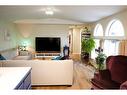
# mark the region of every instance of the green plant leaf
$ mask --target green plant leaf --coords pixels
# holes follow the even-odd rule
[[[82,50],[87,53],[89,53],[93,50],[95,46],[95,42],[93,38],[88,38],[90,39],[83,39],[82,42]]]

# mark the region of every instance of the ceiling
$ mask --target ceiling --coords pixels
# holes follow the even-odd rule
[[[126,9],[127,9],[127,6],[89,6],[91,5],[84,6],[86,5],[82,6],[36,6],[38,5],[34,6],[30,6],[30,5],[28,6],[0,6],[0,18],[3,19],[9,20],[11,21],[15,21],[27,19],[27,20],[30,19],[35,19],[33,20],[42,19],[47,19],[51,18],[60,19],[68,20],[77,22],[78,23],[85,23],[94,22],[103,18],[117,13]],[[44,12],[44,8],[46,8],[49,7],[53,8],[54,12],[54,15],[52,16],[47,16]]]

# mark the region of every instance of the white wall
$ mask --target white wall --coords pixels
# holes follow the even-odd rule
[[[16,54],[15,50],[13,49],[16,48],[16,38],[17,40],[16,36],[15,32],[16,34],[15,30],[16,32],[14,24],[12,23],[1,20],[0,23],[0,54],[1,52],[3,56],[7,59],[9,59],[13,58]],[[10,35],[10,39],[8,41],[5,37],[5,34],[6,30]]]
[[[28,46],[34,50],[35,48],[35,37],[60,37],[61,39],[61,51],[63,47],[63,46],[68,45],[69,45],[69,25],[51,25],[35,24],[19,24],[15,25],[17,26],[18,35],[17,33],[18,40],[17,45],[20,45],[24,43],[27,43],[27,47]]]

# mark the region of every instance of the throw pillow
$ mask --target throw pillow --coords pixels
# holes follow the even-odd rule
[[[1,54],[0,55],[0,60],[6,60]]]
[[[59,56],[57,57],[51,59],[53,60],[59,60],[63,57]]]

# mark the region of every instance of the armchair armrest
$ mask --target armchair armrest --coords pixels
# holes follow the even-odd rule
[[[97,72],[94,74],[94,78],[99,79],[99,80],[102,79],[111,80],[111,75],[109,70],[107,69],[105,70],[99,70],[99,72]]]
[[[127,89],[127,81],[126,81],[120,85],[120,89]]]

